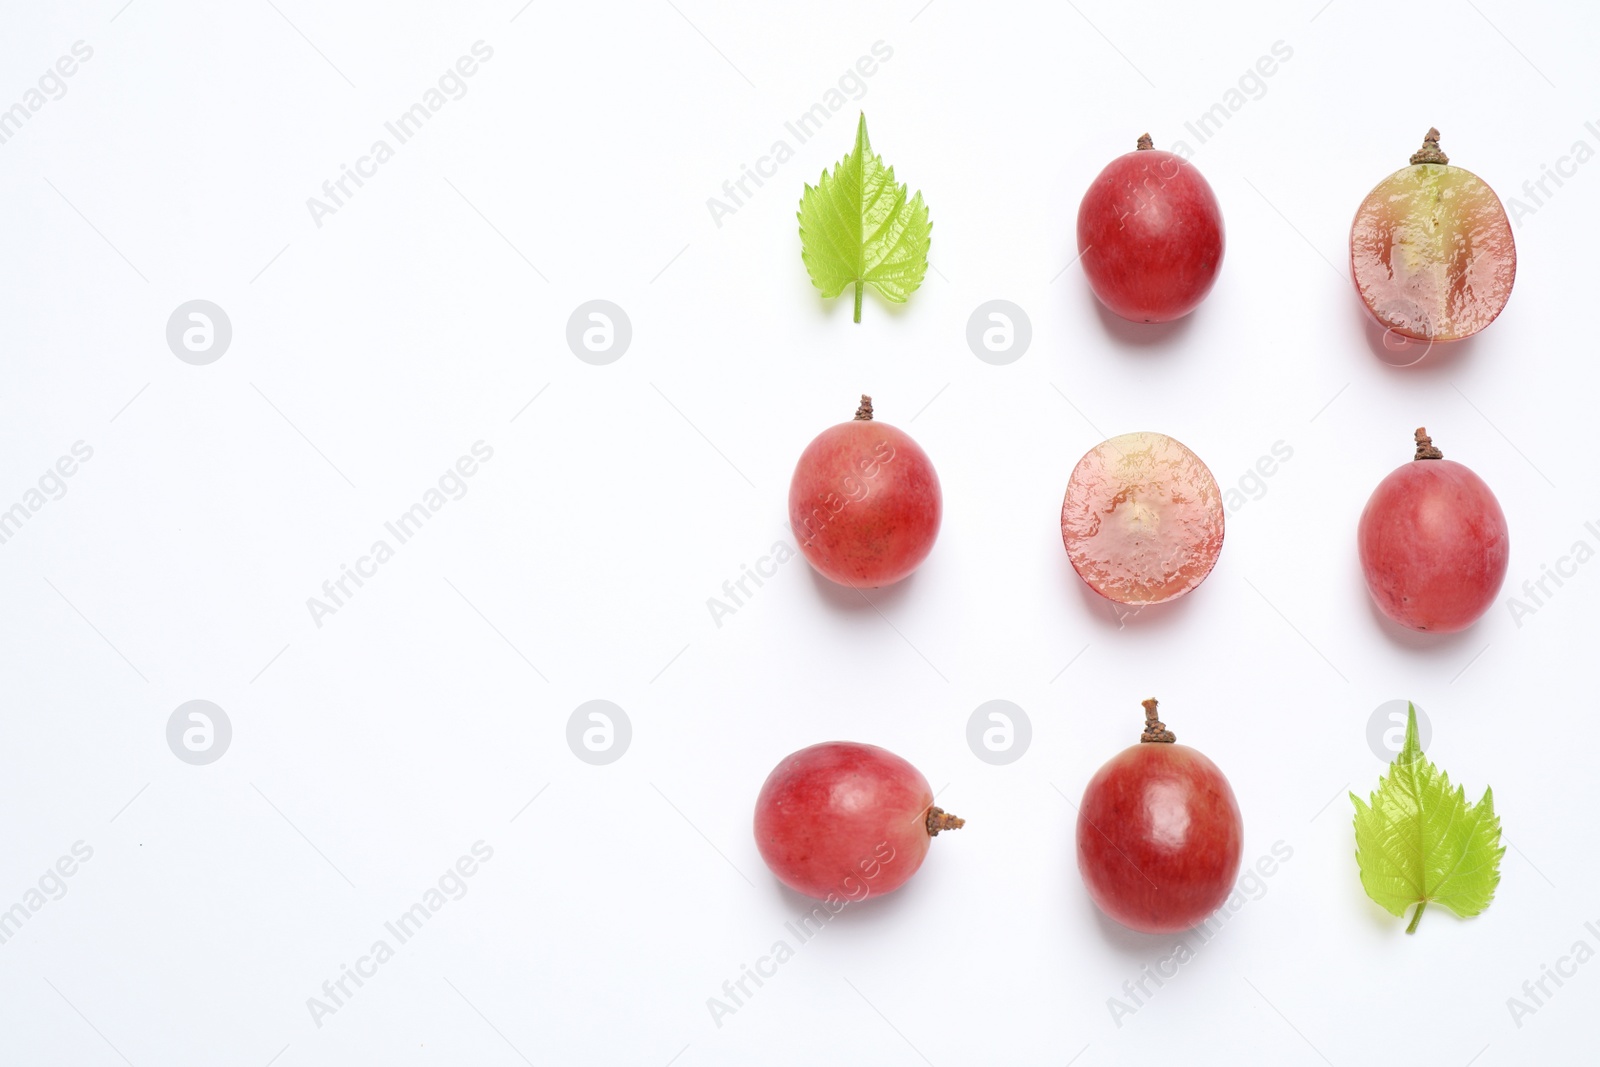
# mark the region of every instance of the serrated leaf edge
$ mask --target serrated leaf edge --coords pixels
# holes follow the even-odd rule
[[[869,285],[890,303],[905,303],[926,278],[926,248],[921,255],[921,263],[887,263],[904,239],[904,232],[875,267],[868,268],[864,262],[866,248],[881,237],[886,227],[904,211],[921,217],[931,246],[932,221],[926,218],[927,208],[920,189],[908,198],[908,185],[897,181],[894,165],[887,165],[872,149],[863,110],[859,114],[856,141],[852,149],[835,164],[831,172],[824,166],[815,186],[805,182],[796,216],[802,241],[802,257],[810,280],[824,298],[836,297],[852,284]],[[865,187],[868,158],[883,170],[883,190],[893,190],[896,203],[873,234],[862,233],[860,246],[839,257],[856,268],[852,275],[844,278],[831,290],[818,279],[818,271],[808,250],[804,214],[806,200],[813,195],[827,195],[827,184],[839,182],[848,164],[859,171],[858,186]],[[903,273],[915,273],[915,280],[908,285],[898,280]],[[828,235],[822,234],[835,251],[841,251]],[[861,206],[862,215],[878,201],[875,197],[873,204]],[[860,296],[858,291],[857,297],[858,321]]]
[[[1414,703],[1408,703],[1407,733],[1401,751],[1391,763],[1387,774],[1380,775],[1379,785],[1364,802],[1352,792],[1348,794],[1356,807],[1355,830],[1359,839],[1361,816],[1376,816],[1378,809],[1378,795],[1400,767],[1421,760],[1425,766],[1418,769],[1440,778],[1440,791],[1459,804],[1463,818],[1475,822],[1470,835],[1475,837],[1480,831],[1490,835],[1496,846],[1492,850],[1490,882],[1481,906],[1463,911],[1444,894],[1429,895],[1407,878],[1417,896],[1402,902],[1398,909],[1382,902],[1368,885],[1367,871],[1361,863],[1361,851],[1359,843],[1355,852],[1360,880],[1369,898],[1397,917],[1403,917],[1408,909],[1414,905],[1420,908],[1430,903],[1440,903],[1462,918],[1476,917],[1493,902],[1500,880],[1499,864],[1507,849],[1500,843],[1501,823],[1493,808],[1492,787],[1486,786],[1485,793],[1476,804],[1466,801],[1464,787],[1457,785],[1452,792],[1448,772],[1426,759],[1421,748]],[[1480,867],[1463,873],[1453,868],[1440,879],[1440,886],[1446,885],[1451,879],[1475,873]],[[1417,810],[1422,811],[1421,795],[1415,795]]]

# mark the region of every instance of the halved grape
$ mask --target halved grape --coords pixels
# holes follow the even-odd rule
[[[1120,604],[1143,605],[1173,600],[1194,588],[1208,575],[1217,560],[1224,537],[1224,510],[1216,480],[1197,455],[1177,440],[1161,433],[1137,432],[1112,438],[1094,447],[1078,462],[1069,480],[1061,516],[1062,536],[1070,561],[1081,578],[1099,594]]]
[[[1435,341],[1455,341],[1480,331],[1498,316],[1508,301],[1516,273],[1515,241],[1504,208],[1494,191],[1471,171],[1448,164],[1448,157],[1439,149],[1437,129],[1430,129],[1422,148],[1411,157],[1411,165],[1392,174],[1371,191],[1359,207],[1351,228],[1350,247],[1352,277],[1366,307],[1379,324],[1405,337]]]

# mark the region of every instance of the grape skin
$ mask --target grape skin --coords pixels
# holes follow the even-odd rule
[[[1227,897],[1239,872],[1243,841],[1242,818],[1229,783],[1216,764],[1195,749],[1174,743],[1139,743],[1120,752],[1099,769],[1086,788],[1079,811],[1076,836],[1079,868],[1091,897],[1103,912],[1123,925],[1144,933],[1170,933],[1190,929],[1215,911]]]
[[[1077,223],[1077,245],[1083,270],[1094,295],[1114,314],[1134,322],[1160,324],[1192,312],[1210,291],[1218,277],[1224,253],[1224,226],[1217,199],[1199,170],[1175,153],[1145,148],[1121,155],[1104,168],[1081,200]]]
[[[1411,461],[1387,476],[1370,497],[1358,524],[1358,548],[1364,575],[1374,601],[1383,614],[1408,629],[1438,633],[1458,632],[1473,624],[1490,608],[1502,585],[1509,564],[1509,536],[1505,516],[1491,489],[1469,468],[1446,458]]]
[[[818,899],[833,897],[854,901],[893,891],[903,885],[923,864],[932,838],[925,821],[934,797],[926,778],[906,760],[878,746],[851,742],[828,742],[807,747],[786,757],[770,774],[758,795],[754,823],[756,841],[763,860],[781,882],[800,893]]]
[[[790,525],[801,551],[817,571],[836,583],[859,588],[886,586],[908,577],[930,554],[942,522],[942,495],[938,477],[927,455],[910,436],[895,427],[870,419],[860,419],[833,426],[819,434],[802,453],[792,478],[789,499]]]

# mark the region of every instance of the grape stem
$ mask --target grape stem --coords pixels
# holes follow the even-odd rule
[[[1143,151],[1153,149],[1153,141],[1149,133],[1144,133],[1137,139],[1136,150]]]
[[[1414,934],[1427,903],[1426,901],[1421,901],[1417,905],[1412,918],[1405,932],[1408,934]]]
[[[871,397],[864,394],[861,397],[861,402],[854,416],[854,421],[871,421],[873,418],[873,410]]]
[[[929,809],[925,819],[925,826],[930,836],[937,836],[941,831],[958,829],[964,826],[965,819],[949,814],[937,806],[933,806]]]
[[[1440,132],[1435,128],[1430,128],[1420,149],[1411,155],[1409,162],[1414,165],[1424,163],[1448,164],[1449,158],[1439,147]]]
[[[1141,702],[1145,712],[1145,726],[1140,738],[1140,743],[1172,743],[1176,742],[1176,737],[1157,716],[1157,709],[1158,701],[1154,698],[1150,698]]]
[[[864,284],[861,279],[857,279],[855,283],[854,302],[854,322],[859,324],[861,320],[861,314],[864,288]]]
[[[1425,428],[1418,427],[1414,435],[1416,449],[1414,460],[1418,461],[1425,460],[1436,460],[1444,458],[1442,451],[1433,445],[1432,439],[1427,434]]]

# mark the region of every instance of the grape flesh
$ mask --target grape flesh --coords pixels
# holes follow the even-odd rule
[[[1099,174],[1081,201],[1077,222],[1077,244],[1082,266],[1093,293],[1112,313],[1134,322],[1159,324],[1189,314],[1211,290],[1220,271],[1224,250],[1224,225],[1217,199],[1199,170],[1176,154],[1149,147],[1148,135],[1140,139],[1140,148],[1116,158]]]
[[[1387,617],[1412,630],[1445,633],[1466,629],[1489,609],[1502,586],[1509,562],[1509,535],[1505,516],[1494,494],[1478,475],[1462,464],[1442,458],[1417,458],[1394,471],[1379,484],[1363,510],[1358,527],[1358,549],[1365,578],[1374,602]],[[1416,431],[1420,440],[1428,440],[1423,430]]]
[[[1461,339],[1482,330],[1500,314],[1509,299],[1516,272],[1515,242],[1505,210],[1495,192],[1472,172],[1444,162],[1418,162],[1393,173],[1372,190],[1359,206],[1350,231],[1351,277],[1370,314],[1380,325],[1404,337],[1442,342]],[[1431,131],[1431,148],[1438,159],[1437,131]]]
[[[1142,432],[1113,437],[1091,449],[1074,467],[1064,499],[1061,520],[1063,542],[1076,573],[1097,593],[1120,604],[1143,605],[1170,601],[1195,588],[1211,571],[1221,550],[1225,526],[1224,509],[1217,483],[1206,465],[1186,446],[1165,434]]]
[[[1126,927],[1146,933],[1170,933],[1190,929],[1215,911],[1227,897],[1239,872],[1243,839],[1242,818],[1229,782],[1215,764],[1195,749],[1170,742],[1142,742],[1120,752],[1100,768],[1087,785],[1079,811],[1076,833],[1078,864],[1090,896],[1103,912]]]
[[[817,899],[836,898],[855,901],[898,889],[917,871],[925,859],[931,839],[941,830],[958,828],[963,822],[933,806],[933,794],[925,777],[903,758],[876,746],[851,742],[828,742],[807,747],[786,757],[769,775],[758,797],[753,825],[761,857],[781,882],[798,892]]]
[[[943,518],[940,482],[926,453],[903,431],[873,419],[870,398],[864,397],[856,419],[830,427],[817,436],[802,453],[791,482],[789,498],[790,525],[802,553],[817,571],[837,583],[860,588],[890,585],[910,575],[931,552]]]

